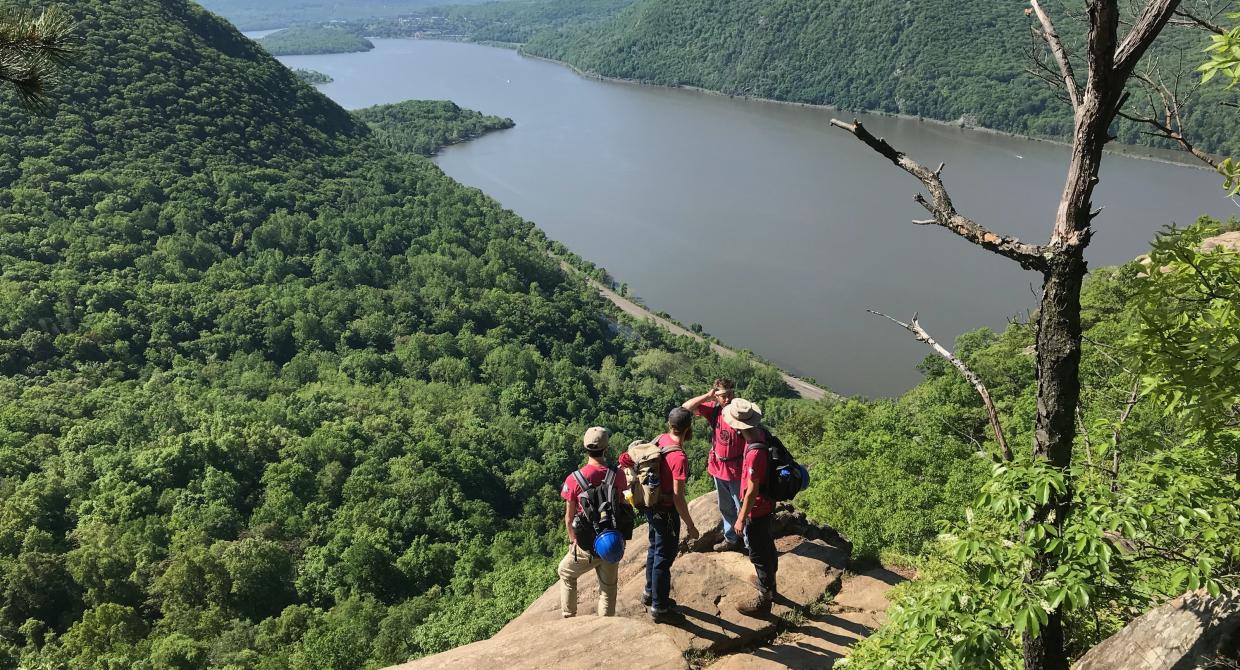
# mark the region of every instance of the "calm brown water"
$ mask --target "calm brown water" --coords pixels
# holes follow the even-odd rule
[[[829,111],[586,79],[557,64],[526,58],[512,51],[467,44],[406,40],[379,40],[369,53],[282,58],[287,65],[318,70],[336,78],[321,90],[349,109],[409,99],[450,99],[465,107],[514,119],[517,127],[445,150],[436,161],[452,177],[489,194],[584,257],[606,268],[655,310],[666,310],[683,323],[698,323],[730,345],[748,349],[847,394],[895,395],[919,381],[916,365],[929,351],[904,331],[865,312],[868,307],[904,318],[919,310],[923,325],[941,342],[980,326],[1002,328],[1008,318],[1034,308],[1036,275],[960,240],[941,228],[908,223],[926,215],[912,200],[918,183],[842,131],[828,127]],[[1067,148],[906,120],[862,117],[869,128],[925,164],[948,163],[944,176],[960,211],[995,230],[1036,241],[1047,239],[1065,174]],[[1089,255],[1092,265],[1116,264],[1142,254],[1156,231],[1170,222],[1189,223],[1202,214],[1240,216],[1240,208],[1223,197],[1218,178],[1209,171],[1109,155],[1095,203],[1104,207]]]

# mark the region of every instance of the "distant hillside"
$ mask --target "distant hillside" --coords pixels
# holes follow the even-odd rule
[[[606,75],[670,85],[690,84],[729,93],[912,115],[947,121],[963,119],[985,127],[1033,136],[1064,137],[1071,131],[1071,115],[1047,84],[1025,73],[1031,64],[1029,20],[1020,4],[979,0],[640,0],[614,17],[576,30],[539,32],[524,48],[530,53],[569,62],[582,69]],[[1201,146],[1216,152],[1240,153],[1240,134],[1234,133],[1234,114],[1218,103],[1228,98],[1219,86],[1205,91],[1187,111],[1186,122]],[[1206,38],[1199,32],[1170,31],[1156,50],[1168,66],[1177,66],[1182,50],[1187,63],[1201,61]],[[1153,140],[1131,123],[1118,127],[1121,142],[1146,145]],[[1071,45],[1079,25],[1065,16],[1058,27]]]
[[[258,40],[259,44],[275,56],[344,53],[369,51],[374,48],[373,43],[363,37],[338,28],[327,26],[300,26],[277,31]]]
[[[430,9],[397,19],[368,21],[356,29],[370,35],[422,35],[523,43],[524,52],[567,62],[588,72],[658,84],[699,86],[725,93],[911,115],[1033,136],[1064,138],[1071,130],[1071,113],[1046,83],[1028,74],[1033,43],[1023,5],[982,0],[639,0],[540,0]],[[1199,91],[1185,109],[1185,121],[1198,145],[1219,153],[1240,153],[1240,134],[1235,133],[1232,109],[1221,104],[1229,95],[1219,86]],[[1170,30],[1155,49],[1166,73],[1186,62],[1192,71],[1207,42],[1202,32]],[[1124,121],[1116,129],[1123,143],[1165,145],[1135,125]],[[1062,17],[1059,28],[1071,48],[1079,39],[1080,26],[1051,0],[1045,4]]]
[[[774,374],[640,325],[617,328],[607,306],[583,281],[567,278],[547,252],[569,253],[480,192],[455,183],[425,158],[385,148],[371,131],[214,15],[182,0],[66,0],[85,42],[81,58],[51,91],[52,111],[40,116],[22,107],[6,87],[0,101],[0,394],[0,668],[358,669],[397,662],[490,636],[548,586],[564,539],[558,485],[579,460],[579,435],[589,423],[610,426],[618,443],[656,433],[667,408],[683,400],[680,386],[703,388],[716,374],[734,375],[756,398],[789,393]],[[444,113],[390,119],[385,128],[436,137],[477,120],[454,106]]]
[[[231,21],[241,30],[252,31],[283,28],[296,25],[334,21],[394,16],[430,6],[461,3],[465,4],[481,2],[486,0],[263,0],[259,2],[252,0],[199,0],[199,4]]]

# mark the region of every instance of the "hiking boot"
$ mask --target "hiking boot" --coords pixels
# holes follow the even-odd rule
[[[731,542],[724,540],[712,546],[712,551],[717,552],[738,552],[743,553],[745,552],[743,544],[739,542]]]
[[[770,593],[762,591],[758,591],[752,596],[742,601],[736,605],[736,610],[741,614],[753,617],[764,616],[770,613],[773,599]]]
[[[655,623],[666,623],[683,619],[683,614],[680,613],[678,609],[671,608],[660,610],[650,609],[651,620]]]
[[[647,593],[643,593],[641,600],[642,605],[649,608],[652,604],[652,596]],[[675,600],[671,598],[668,598],[668,609],[676,608],[677,604]]]

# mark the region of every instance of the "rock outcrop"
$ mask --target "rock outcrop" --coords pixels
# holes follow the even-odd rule
[[[1208,238],[1203,241],[1202,246],[1202,251],[1212,251],[1218,249],[1225,251],[1236,252],[1240,252],[1240,231],[1232,231]]]
[[[846,577],[839,592],[823,613],[810,615],[803,624],[771,644],[747,652],[730,655],[709,666],[706,670],[830,670],[836,661],[846,656],[850,648],[886,622],[887,596],[892,586],[906,580],[903,576],[886,569],[880,568],[857,575]]]
[[[558,584],[552,585],[543,595],[491,639],[395,667],[401,670],[428,670],[435,668],[501,667],[506,669],[535,668],[588,668],[600,657],[625,658],[625,667],[687,668],[686,655],[716,654],[759,645],[773,637],[779,618],[837,591],[850,554],[850,545],[832,529],[808,522],[802,514],[782,504],[773,526],[780,555],[778,596],[770,617],[754,618],[737,613],[734,605],[753,594],[753,566],[741,553],[702,553],[722,537],[716,497],[713,493],[693,500],[688,507],[703,536],[678,558],[673,569],[673,594],[685,618],[669,624],[653,624],[640,600],[644,587],[644,569],[648,542],[644,527],[638,528],[620,565],[616,618],[606,619],[584,614],[567,620],[560,617]],[[578,588],[579,611],[592,611],[598,588],[592,575],[581,578]]]
[[[1215,598],[1210,597],[1202,590],[1182,596],[1137,618],[1120,631],[1090,650],[1073,666],[1073,670],[1188,670],[1196,668],[1240,668],[1240,594],[1221,595]]]

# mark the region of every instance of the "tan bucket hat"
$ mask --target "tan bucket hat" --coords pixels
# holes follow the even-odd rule
[[[740,398],[736,398],[724,407],[722,414],[725,421],[728,425],[737,430],[755,428],[762,426],[763,413],[759,405],[750,401]]]
[[[606,428],[597,426],[587,429],[583,438],[583,444],[586,450],[591,451],[602,451],[608,448],[610,432]]]

